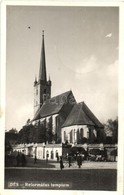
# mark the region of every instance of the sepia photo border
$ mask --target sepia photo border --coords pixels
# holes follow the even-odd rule
[[[1,15],[0,19],[1,21],[0,44],[1,42],[0,49],[0,109],[1,107],[0,116],[0,139],[1,137],[0,146],[0,152],[1,156],[0,165],[0,194],[12,194],[12,195],[16,194],[29,193],[33,194],[35,193],[39,194],[43,193],[53,195],[56,193],[59,194],[67,193],[68,194],[78,195],[83,194],[81,195],[88,194],[95,194],[95,195],[100,193],[103,194],[120,194],[118,195],[124,194],[124,178],[123,180],[124,172],[124,2],[122,1],[107,1],[103,0],[95,1],[90,1],[76,0],[78,1],[70,0],[66,1],[62,0],[59,1],[55,0],[48,0],[50,1],[44,0],[33,1],[29,0],[28,1],[14,0],[3,0],[0,5],[1,11]],[[108,7],[106,6],[115,7],[119,7],[119,76],[118,95],[119,93],[118,100],[118,109],[119,127],[118,152],[118,156],[117,181],[117,191],[113,192],[109,191],[69,191],[63,190],[65,191],[43,190],[30,190],[5,190],[4,187],[4,142],[5,126],[5,122],[6,94],[6,32],[6,6],[9,5],[15,5],[44,6],[94,6],[98,7],[101,6]]]

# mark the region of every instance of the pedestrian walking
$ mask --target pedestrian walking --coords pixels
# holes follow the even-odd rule
[[[77,162],[79,169],[81,167],[82,163],[82,155],[81,157],[80,152],[77,156]]]
[[[64,168],[62,156],[60,158],[60,169],[62,170]]]
[[[68,156],[68,158],[69,168],[71,165],[72,158],[70,153]]]
[[[56,154],[57,162],[59,162],[59,158],[58,151]]]

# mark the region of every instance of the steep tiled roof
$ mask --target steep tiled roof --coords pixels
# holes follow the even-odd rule
[[[96,126],[95,125],[92,121],[93,120],[90,120],[83,110],[82,108],[82,104],[78,103],[80,104],[76,104],[73,108],[66,120],[62,127],[70,126],[75,125],[92,125]]]
[[[80,102],[82,103],[79,103],[75,105],[70,113],[67,118],[65,122],[62,127],[70,126],[75,125],[91,125],[99,127],[103,127],[103,126],[95,116],[86,105],[84,102]]]
[[[53,97],[49,99],[45,102],[44,102],[42,106],[36,113],[34,117],[33,121],[42,118],[55,114],[60,113],[58,112],[62,109],[63,105],[67,103],[67,99],[69,95],[69,94],[73,93],[71,91],[67,91],[67,92],[61,94],[57,96]]]

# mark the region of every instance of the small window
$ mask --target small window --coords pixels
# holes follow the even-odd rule
[[[38,95],[38,89],[36,89],[36,95]]]
[[[66,132],[64,130],[64,141],[66,141]]]
[[[83,137],[83,128],[80,129],[80,135],[82,139]]]

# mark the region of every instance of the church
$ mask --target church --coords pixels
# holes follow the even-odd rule
[[[52,82],[49,77],[47,80],[46,60],[45,49],[44,30],[42,33],[42,43],[40,60],[39,75],[37,79],[35,76],[34,87],[34,116],[31,122],[34,126],[40,125],[45,128],[45,133],[50,132],[51,136],[51,140],[46,140],[42,143],[37,143],[23,144],[16,146],[16,151],[23,152],[27,155],[36,156],[40,159],[44,159],[48,156],[49,159],[56,159],[56,155],[62,156],[63,152],[63,145],[80,146],[85,148],[86,144],[93,144],[100,143],[101,138],[103,135],[103,126],[102,124],[88,107],[84,101],[78,103],[71,90],[62,93],[54,97],[51,96],[51,90]],[[41,127],[41,131],[43,130]]]
[[[39,75],[38,79],[36,78],[35,77],[34,86],[34,116],[33,120],[32,120],[34,124],[40,123],[41,124],[45,124],[47,129],[48,122],[49,124],[50,120],[52,124],[51,126],[51,130],[54,135],[55,133],[57,138],[56,142],[59,143],[66,143],[75,144],[82,143],[82,144],[87,141],[88,139],[90,143],[93,143],[99,140],[99,137],[102,132],[103,126],[101,123],[95,116],[84,102],[77,103],[72,91],[67,91],[54,97],[51,97],[51,90],[52,82],[49,77],[48,81],[47,79],[46,60],[45,52],[45,48],[44,31],[42,33],[42,42],[41,55],[39,71]]]

